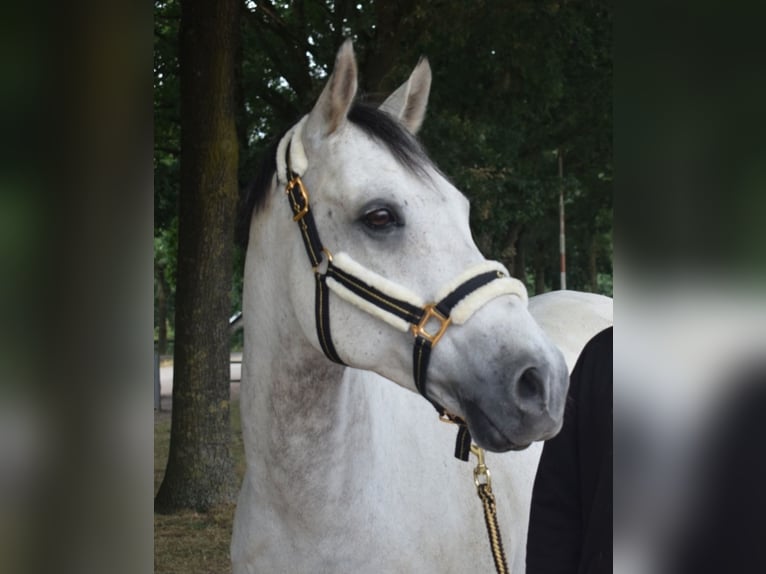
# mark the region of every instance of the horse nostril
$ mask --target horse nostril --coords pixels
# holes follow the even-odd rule
[[[533,368],[527,368],[521,375],[517,384],[517,390],[518,398],[522,401],[526,401],[538,398],[542,398],[543,394],[543,382],[537,369]]]

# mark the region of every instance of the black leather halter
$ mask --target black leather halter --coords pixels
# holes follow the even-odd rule
[[[450,314],[455,306],[466,297],[481,287],[506,275],[500,271],[494,270],[475,275],[462,283],[436,303],[418,307],[407,301],[394,297],[334,264],[331,253],[322,245],[312,212],[308,193],[299,175],[290,169],[290,144],[288,143],[286,157],[286,191],[293,213],[293,220],[298,224],[307,254],[315,276],[315,310],[317,334],[320,345],[326,356],[335,363],[344,364],[333,345],[330,327],[328,278],[332,278],[355,295],[409,323],[414,338],[413,359],[413,373],[416,389],[434,406],[442,421],[456,423],[459,427],[454,456],[467,462],[470,453],[471,437],[465,420],[448,412],[427,394],[427,375],[431,351],[439,341],[451,322]],[[326,260],[326,269],[323,273],[320,268]]]

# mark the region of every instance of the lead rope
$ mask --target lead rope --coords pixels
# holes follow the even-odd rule
[[[471,452],[477,456],[478,463],[474,470],[474,482],[477,489],[477,493],[482,503],[490,546],[497,573],[502,574],[508,574],[508,568],[497,519],[497,511],[495,498],[491,486],[491,475],[484,459],[484,450],[473,443],[470,448]]]

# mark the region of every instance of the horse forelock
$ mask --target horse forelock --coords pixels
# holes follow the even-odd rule
[[[419,141],[392,116],[369,104],[355,103],[350,110],[348,116],[349,121],[374,140],[383,145],[396,159],[401,165],[416,175],[426,176],[428,167],[434,166]]]
[[[383,146],[405,169],[417,175],[427,177],[429,168],[436,169],[419,141],[393,117],[374,106],[358,102],[353,104],[347,116],[349,121],[369,137]],[[273,142],[267,150],[256,172],[255,177],[249,185],[245,187],[241,196],[237,223],[236,236],[237,243],[243,248],[247,248],[252,215],[265,207],[276,168],[276,155],[278,143],[287,130],[284,130]]]

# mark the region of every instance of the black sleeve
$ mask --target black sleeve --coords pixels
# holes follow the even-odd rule
[[[602,538],[611,548],[611,466],[611,462],[612,328],[595,335],[584,348],[572,373],[562,429],[558,435],[545,443],[535,481],[532,499],[526,558],[528,574],[561,574],[589,570],[594,561],[611,564],[611,551],[608,557],[593,545],[599,546]],[[596,499],[600,502],[604,495],[609,497],[608,508],[592,508]],[[594,540],[593,524],[587,523],[599,516],[598,542]],[[605,516],[604,512],[608,513],[608,532],[601,532]],[[599,557],[593,557],[594,549]],[[590,562],[590,567],[581,568]]]

